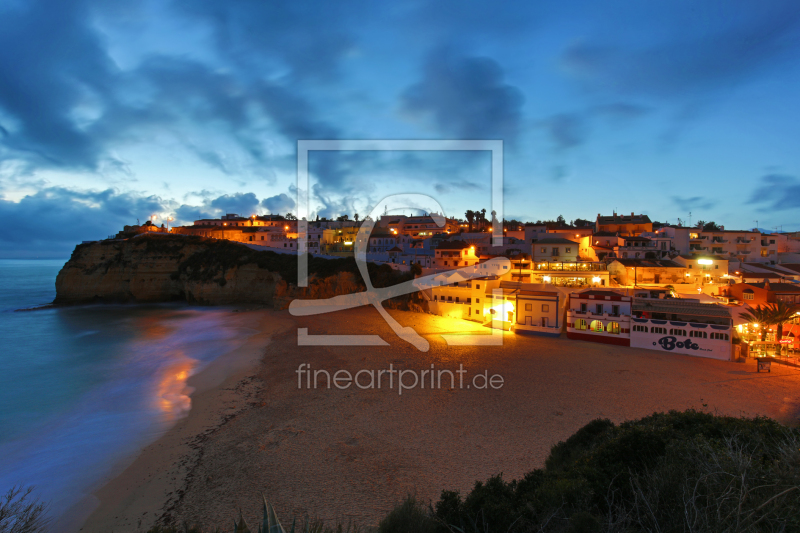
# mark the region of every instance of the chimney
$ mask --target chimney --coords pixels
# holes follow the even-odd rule
[[[635,216],[633,211],[631,214],[631,217],[634,217]]]

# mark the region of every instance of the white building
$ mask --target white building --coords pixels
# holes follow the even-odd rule
[[[732,321],[730,309],[716,304],[707,304],[679,299],[636,299],[632,309],[633,313],[629,346],[659,351],[728,360],[732,359]]]

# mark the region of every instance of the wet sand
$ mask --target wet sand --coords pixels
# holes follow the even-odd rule
[[[668,410],[689,408],[735,416],[763,415],[796,425],[800,414],[800,369],[772,364],[772,373],[756,373],[755,363],[736,363],[556,338],[504,334],[503,347],[448,347],[439,334],[470,330],[488,333],[479,324],[422,314],[390,311],[403,326],[411,326],[432,344],[426,354],[398,339],[375,310],[363,308],[315,317],[292,317],[286,312],[263,311],[263,343],[272,334],[260,364],[237,373],[219,386],[194,393],[190,416],[146,450],[127,470],[96,494],[102,504],[85,525],[83,531],[145,531],[156,519],[203,524],[208,528],[228,527],[240,508],[250,521],[259,517],[261,493],[272,502],[284,524],[303,514],[373,526],[408,492],[435,502],[442,489],[468,491],[475,482],[501,472],[510,480],[542,465],[552,446],[598,416],[618,422]],[[398,394],[397,385],[374,390],[326,388],[321,375],[318,389],[298,388],[298,366],[303,363],[327,371],[399,369],[466,369],[463,388],[440,388],[418,388]],[[379,334],[390,346],[297,346],[297,327],[306,327],[309,334]],[[501,389],[467,387],[476,373],[500,374],[505,382]]]

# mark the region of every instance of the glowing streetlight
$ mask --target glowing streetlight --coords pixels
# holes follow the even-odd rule
[[[170,222],[174,220],[174,218],[170,216],[166,218],[167,222],[167,227],[168,233],[170,230]]]

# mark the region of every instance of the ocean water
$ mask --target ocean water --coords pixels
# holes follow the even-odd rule
[[[54,280],[64,261],[50,260],[0,260],[0,494],[17,485],[34,486],[37,496],[49,504],[49,515],[56,520],[115,474],[115,467],[164,433],[191,408],[187,378],[218,357],[237,348],[253,333],[231,322],[229,310],[195,308],[176,305],[94,305],[17,311],[51,302],[55,295]]]

